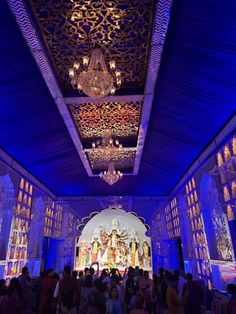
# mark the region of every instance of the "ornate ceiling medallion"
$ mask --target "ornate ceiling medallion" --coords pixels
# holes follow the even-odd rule
[[[71,113],[80,135],[82,139],[97,138],[102,137],[106,129],[111,129],[113,136],[118,137],[137,137],[142,106],[142,101],[129,101],[113,102],[109,102],[95,103],[70,104],[69,106]]]
[[[117,150],[115,155],[113,156],[113,160],[115,163],[117,169],[122,170],[122,171],[128,173],[132,173],[133,168],[136,154],[136,148],[123,148],[123,150]],[[86,153],[94,174],[96,174],[99,172],[107,169],[107,160],[106,156],[101,157],[100,153],[97,154],[97,153],[96,149],[94,152],[91,148],[91,150],[86,150]]]
[[[68,73],[68,68],[72,66],[75,60],[75,56],[82,59],[83,56],[88,56],[91,52],[91,48],[97,45],[102,48],[104,56],[106,62],[113,59],[116,60],[116,64],[122,73],[122,89],[144,89],[145,78],[152,24],[155,1],[151,0],[139,1],[141,0],[115,0],[107,1],[95,0],[57,1],[51,0],[45,1],[33,0],[29,0],[33,13],[46,47],[61,87],[62,91],[66,93],[73,91]],[[87,41],[89,37],[91,44]]]
[[[93,142],[92,145],[92,151],[97,154],[97,156],[98,160],[102,159],[104,161],[108,164],[108,170],[100,173],[100,177],[106,181],[109,185],[113,185],[115,183],[120,179],[121,179],[123,174],[119,171],[115,170],[114,162],[114,158],[121,153],[122,153],[123,149],[122,144],[120,144],[118,140],[113,140],[112,138],[112,134],[111,130],[108,129],[104,131],[104,134],[101,141],[97,141],[97,143]]]
[[[104,97],[108,95],[113,95],[117,89],[121,86],[121,71],[116,68],[114,59],[109,62],[110,68],[110,73],[108,72],[106,64],[101,49],[95,48],[97,49],[93,49],[90,58],[84,55],[82,65],[78,62],[74,62],[73,67],[68,70],[71,81],[73,88],[78,89],[81,93],[84,92],[88,96],[95,98],[99,98]]]
[[[110,161],[108,165],[108,170],[100,173],[100,177],[110,185],[112,185],[114,184],[121,179],[122,179],[123,174],[119,171],[116,171],[115,169],[114,162],[112,161]]]
[[[94,141],[92,144],[92,151],[96,154],[98,159],[101,160],[109,162],[111,159],[112,161],[114,157],[119,154],[122,153],[123,149],[122,144],[120,144],[118,140],[113,141],[111,130],[107,129],[109,130],[105,130],[101,141],[99,140],[95,143]]]

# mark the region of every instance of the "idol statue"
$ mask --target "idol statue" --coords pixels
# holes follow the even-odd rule
[[[95,229],[95,235],[94,233],[93,241],[91,245],[91,259],[92,263],[94,263],[100,260],[101,259],[101,255],[100,253],[101,249],[101,245],[99,241],[99,237],[97,232]]]
[[[84,268],[86,265],[86,250],[87,244],[86,242],[82,242],[81,240],[79,248],[79,263],[78,261],[79,267]]]
[[[143,244],[142,249],[143,247],[143,252],[142,257],[143,267],[150,267],[151,265],[151,250],[146,240],[145,242],[144,240]]]
[[[105,228],[103,228],[101,232],[102,240],[103,245],[105,249],[105,251],[102,257],[102,264],[105,265],[107,261],[108,268],[109,267],[115,267],[121,264],[121,260],[123,259],[123,254],[125,254],[123,247],[121,250],[121,246],[120,244],[125,241],[128,237],[128,232],[124,230],[121,232],[119,227],[119,223],[117,219],[113,218],[109,234],[107,232]]]
[[[139,244],[138,243],[138,239],[135,233],[135,231],[133,228],[131,231],[131,241],[129,246],[130,248],[130,262],[131,266],[139,266],[138,249]]]

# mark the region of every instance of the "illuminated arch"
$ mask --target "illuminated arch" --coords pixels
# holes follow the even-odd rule
[[[21,178],[20,184],[20,188],[23,189],[24,187],[24,178]]]
[[[227,207],[227,217],[229,221],[232,220],[234,220],[234,215],[232,207],[229,205]]]
[[[187,186],[186,184],[186,194],[189,194],[188,184]]]
[[[192,193],[191,196],[191,203],[194,204],[194,197]]]
[[[224,198],[225,202],[229,201],[230,199],[230,195],[227,187],[225,185],[224,190]]]
[[[232,142],[233,154],[236,155],[236,137],[234,137]]]
[[[231,156],[231,154],[228,146],[225,146],[224,149],[224,155],[225,161],[226,161],[230,160]]]
[[[75,269],[80,270],[84,269],[85,266],[89,266],[93,262],[98,261],[102,268],[118,267],[122,271],[128,266],[140,266],[145,269],[151,270],[151,238],[146,233],[148,228],[143,217],[138,217],[134,212],[127,212],[121,209],[112,209],[108,208],[98,213],[94,213],[92,218],[87,217],[81,221],[84,225],[80,237],[77,239],[76,250],[80,252],[75,256]],[[133,247],[134,241],[137,244]],[[133,250],[137,253],[134,254],[132,250]]]
[[[190,214],[190,219],[192,219],[193,215],[191,208],[189,212]]]
[[[191,201],[189,195],[187,199],[188,199],[188,205],[191,206]]]
[[[221,154],[220,151],[217,155],[217,163],[219,167],[223,165],[223,159]]]
[[[191,223],[192,231],[194,231],[195,230],[194,223],[192,220]]]

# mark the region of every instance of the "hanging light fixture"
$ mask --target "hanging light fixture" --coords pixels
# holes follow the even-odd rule
[[[82,60],[82,65],[78,62],[74,62],[73,67],[68,70],[69,75],[71,80],[72,87],[80,91],[93,98],[99,98],[104,97],[108,95],[113,95],[117,89],[121,86],[121,70],[116,69],[116,65],[114,59],[109,62],[110,71],[109,73],[101,50],[102,49],[96,48],[92,50],[90,58],[88,56],[84,56]]]
[[[110,185],[112,185],[114,184],[121,179],[122,179],[123,173],[120,172],[115,170],[114,162],[112,161],[110,161],[108,165],[108,170],[100,173],[100,177]]]
[[[112,185],[122,178],[123,174],[119,171],[115,171],[114,159],[120,156],[123,152],[123,148],[122,144],[120,144],[118,140],[114,140],[112,137],[112,132],[110,129],[106,129],[101,140],[92,143],[92,152],[96,157],[97,160],[102,160],[102,161],[107,163],[108,165],[108,170],[100,173],[100,177],[110,185]]]
[[[96,158],[107,162],[113,159],[114,159],[114,157],[119,155],[123,152],[123,148],[122,144],[120,144],[119,140],[113,140],[112,135],[112,133],[110,129],[106,129],[103,135],[102,140],[98,140],[97,142],[92,142],[92,151],[96,156]]]

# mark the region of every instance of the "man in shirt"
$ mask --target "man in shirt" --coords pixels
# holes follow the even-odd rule
[[[71,276],[71,270],[70,266],[66,266],[64,267],[63,278],[60,280],[59,285],[59,299],[62,305],[62,313],[66,313],[75,314],[76,312],[76,301],[78,288],[78,284],[76,279]]]

